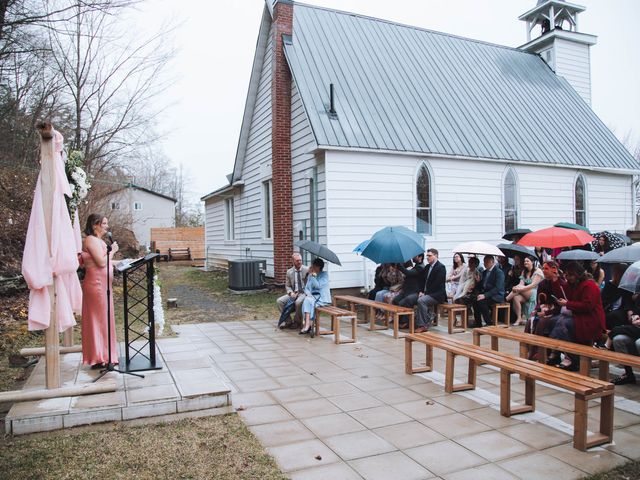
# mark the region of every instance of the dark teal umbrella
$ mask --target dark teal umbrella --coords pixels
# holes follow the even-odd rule
[[[586,227],[575,223],[565,222],[560,222],[553,225],[556,227],[565,228],[569,229],[578,230],[582,230],[588,233],[591,233],[589,229]]]
[[[300,240],[295,242],[295,245],[301,249],[309,252],[314,255],[330,262],[341,266],[340,261],[336,254],[325,246],[313,241],[309,240]]]
[[[361,255],[377,263],[402,263],[424,252],[423,237],[415,232],[405,227],[400,226],[384,227],[373,235],[364,249],[362,250]]]

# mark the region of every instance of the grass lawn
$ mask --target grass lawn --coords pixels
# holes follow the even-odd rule
[[[0,479],[24,480],[51,479],[115,479],[124,478],[147,479],[284,479],[273,459],[266,454],[256,439],[236,415],[224,415],[142,426],[131,426],[125,423],[83,427],[46,434],[0,439]]]

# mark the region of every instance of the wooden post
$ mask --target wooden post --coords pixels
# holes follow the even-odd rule
[[[45,224],[45,231],[49,248],[51,248],[52,208],[55,180],[53,128],[49,122],[41,122],[36,125],[41,137],[40,146],[40,160],[41,164],[40,183]],[[56,297],[55,284],[48,287],[51,301],[50,326],[45,330],[46,388],[51,389],[60,388],[60,367],[59,336],[56,311]]]

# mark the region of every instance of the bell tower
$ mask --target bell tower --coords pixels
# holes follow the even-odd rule
[[[596,44],[597,36],[581,33],[578,29],[578,15],[586,10],[585,7],[561,0],[538,0],[537,5],[532,9],[521,15],[518,19],[526,22],[527,43],[518,48],[529,52],[539,54],[556,74],[564,77],[590,106],[591,102],[590,47]]]

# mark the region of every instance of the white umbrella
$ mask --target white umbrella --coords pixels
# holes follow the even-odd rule
[[[484,255],[504,256],[504,253],[496,246],[485,242],[479,241],[473,241],[462,243],[457,245],[452,249],[453,253],[460,253]]]

